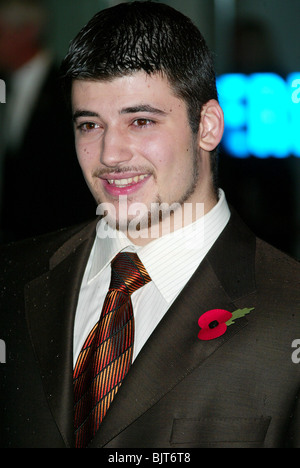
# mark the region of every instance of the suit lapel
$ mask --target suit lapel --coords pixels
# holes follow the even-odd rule
[[[95,236],[89,236],[89,232],[94,234],[95,228],[94,224],[63,245],[50,260],[50,268],[48,272],[30,282],[25,289],[25,300],[28,325],[34,349],[39,363],[46,396],[54,418],[67,446],[72,446],[73,432],[73,387],[72,380],[73,358],[73,328],[78,296],[81,282],[90,250]]]
[[[247,235],[245,230],[243,237],[240,232],[241,224],[234,217],[217,242],[216,246],[201,264],[191,279],[158,326],[141,351],[119,391],[90,447],[103,447],[126,427],[145,412],[221,346],[247,325],[247,318],[241,318],[228,328],[224,335],[214,340],[208,341],[200,341],[197,336],[199,331],[198,320],[201,315],[212,308],[221,308],[232,312],[238,308],[233,301],[254,291],[254,278],[253,261],[255,245],[255,239],[252,234]],[[233,273],[230,282],[230,270],[234,261]]]

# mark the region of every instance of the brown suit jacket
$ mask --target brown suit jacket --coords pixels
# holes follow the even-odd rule
[[[299,267],[298,263],[255,237],[233,212],[230,222],[186,286],[142,349],[120,389],[90,447],[95,448],[162,448],[219,447],[300,447],[300,409],[298,399],[300,384],[300,365],[292,361],[293,341],[300,338],[299,291]],[[7,356],[5,364],[0,364],[0,447],[54,448],[73,447],[72,351],[74,318],[81,281],[95,234],[95,222],[87,225],[15,244],[1,249],[0,316],[0,339],[5,340]],[[209,341],[199,341],[198,317],[210,309],[220,308],[232,311],[243,307],[255,308],[248,316],[239,319],[219,338]]]

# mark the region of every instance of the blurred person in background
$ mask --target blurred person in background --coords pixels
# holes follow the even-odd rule
[[[81,216],[89,216],[89,207],[94,215],[94,204],[86,188],[76,163],[72,127],[69,123],[60,89],[55,55],[46,47],[46,40],[49,16],[43,0],[0,0],[0,77],[6,81],[6,103],[0,106],[0,241],[16,240],[56,229],[70,223],[81,221]],[[67,189],[65,183],[67,177],[69,181]]]

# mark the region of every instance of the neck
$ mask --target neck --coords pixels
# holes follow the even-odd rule
[[[160,207],[148,213],[148,220],[145,219],[138,223],[130,222],[132,229],[127,229],[126,234],[132,243],[138,246],[145,246],[154,240],[183,228],[195,222],[206,214],[217,204],[218,200],[215,195],[212,195],[203,202],[188,202],[181,204],[183,205],[175,204],[171,205],[168,210],[163,211]]]

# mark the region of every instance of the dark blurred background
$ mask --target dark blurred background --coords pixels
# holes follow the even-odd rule
[[[59,63],[67,51],[69,42],[83,25],[99,10],[121,2],[113,0],[0,0],[0,78],[6,82],[6,103],[0,104],[0,241],[5,242],[43,233],[89,219],[95,215],[96,207],[83,179],[76,159],[71,123],[60,92],[57,77]],[[236,107],[236,101],[227,105],[225,115],[230,120],[243,110],[245,121],[233,135],[247,135],[247,117],[254,104],[248,90],[248,78],[255,73],[273,73],[286,83],[291,73],[297,73],[300,81],[300,34],[299,30],[300,0],[165,0],[164,2],[187,14],[200,28],[214,54],[218,78],[238,74],[246,79],[244,93]],[[234,205],[249,226],[261,237],[296,258],[300,258],[300,226],[299,193],[300,155],[290,145],[285,152],[277,155],[276,144],[280,149],[285,138],[291,138],[289,122],[271,136],[273,148],[261,155],[244,145],[233,148],[226,144],[226,137],[220,149],[219,172],[220,186],[225,190],[228,201]],[[268,122],[277,118],[279,111],[272,108],[260,112],[268,115]],[[265,97],[273,92],[267,85],[261,91]],[[293,138],[298,141],[300,137],[294,121]],[[232,92],[224,96],[229,102],[236,91]],[[287,83],[285,101],[291,99]],[[300,111],[295,107],[300,121]],[[274,102],[278,101],[274,90]],[[220,91],[221,104],[224,97]],[[273,124],[267,128],[275,129]]]

